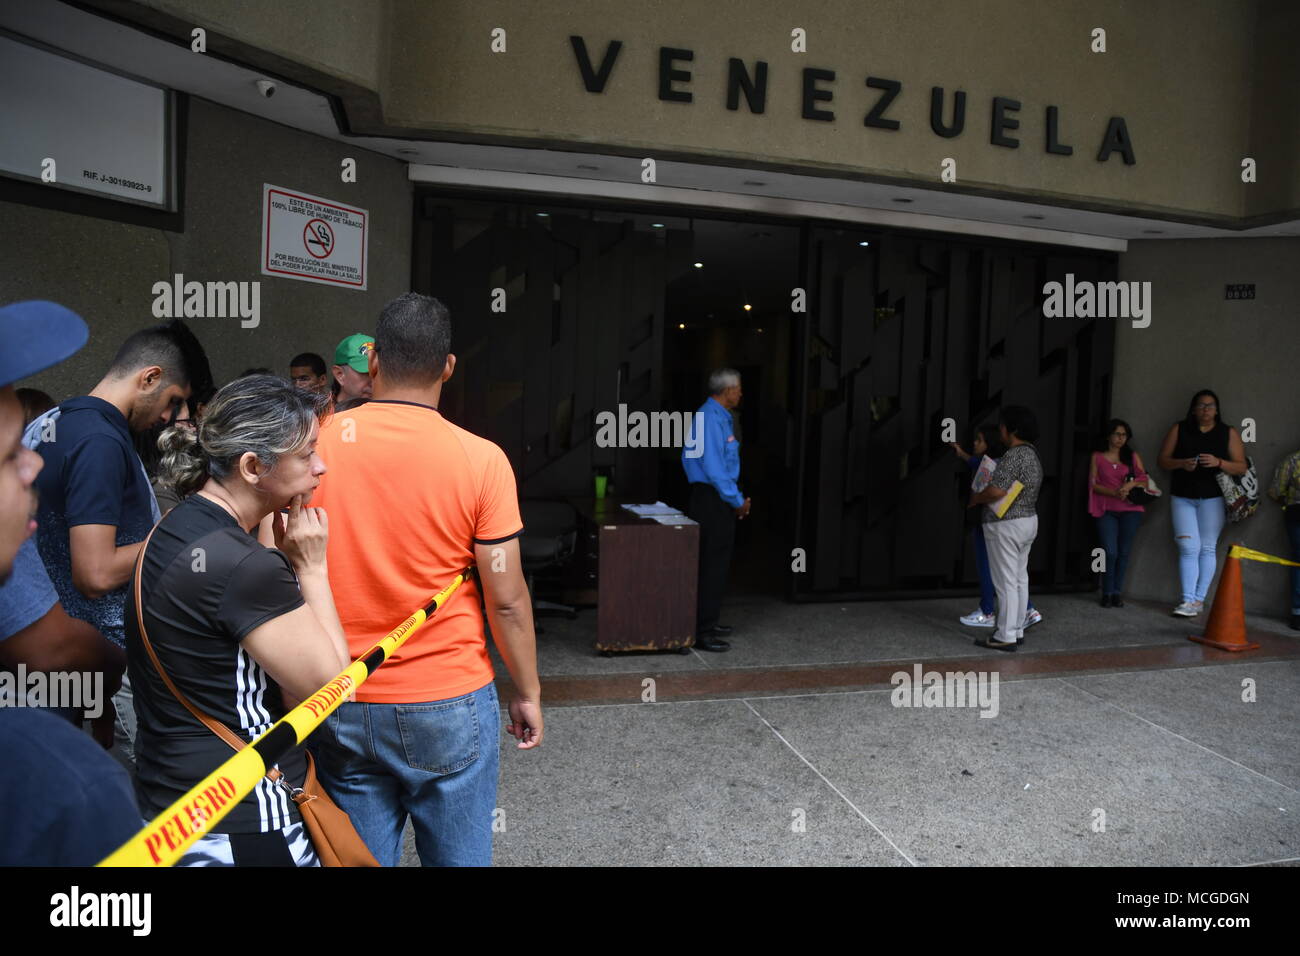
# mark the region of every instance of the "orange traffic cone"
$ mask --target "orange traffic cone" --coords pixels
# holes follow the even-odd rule
[[[1189,636],[1190,640],[1227,651],[1242,651],[1258,649],[1260,644],[1247,641],[1240,559],[1230,551],[1215,594],[1205,634]]]

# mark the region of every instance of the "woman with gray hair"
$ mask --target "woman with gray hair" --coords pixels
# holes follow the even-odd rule
[[[230,746],[193,711],[199,711],[248,743],[343,669],[350,657],[329,587],[326,563],[328,528],[324,511],[307,506],[326,466],[314,451],[324,400],[272,375],[240,378],[216,392],[191,442],[168,450],[169,479],[182,499],[145,541],[126,608],[127,657],[139,724],[136,788],[142,814],[151,819],[232,755]],[[181,858],[180,865],[319,865],[290,791],[305,780],[305,756],[297,749],[279,763],[279,782],[266,778]],[[266,515],[274,515],[275,549],[263,547],[252,534]]]

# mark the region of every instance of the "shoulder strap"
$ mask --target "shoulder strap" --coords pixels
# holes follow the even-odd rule
[[[223,724],[200,710],[180,691],[162,665],[148,636],[145,621],[145,611],[142,601],[142,573],[144,556],[157,524],[144,541],[137,559],[134,576],[134,592],[138,629],[142,644],[161,679],[172,694],[191,714],[236,751],[242,750],[247,744]]]

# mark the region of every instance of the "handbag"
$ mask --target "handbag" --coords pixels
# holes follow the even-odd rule
[[[1126,499],[1129,503],[1142,506],[1148,505],[1162,498],[1162,493],[1155,483],[1154,479],[1148,476],[1148,487],[1144,488],[1137,486],[1131,488]],[[1130,472],[1125,480],[1135,480],[1135,473]]]
[[[1239,522],[1255,513],[1259,505],[1259,485],[1253,459],[1247,456],[1247,471],[1239,476],[1227,474],[1220,469],[1216,475],[1216,480],[1223,494],[1226,515],[1229,522]]]
[[[310,752],[305,750],[306,772],[302,788],[292,788],[277,767],[270,768],[265,776],[274,783],[286,789],[299,811],[321,865],[327,867],[376,867],[381,866],[357,832],[346,813],[334,803],[317,779],[314,761]],[[142,643],[157,672],[173,696],[195,717],[236,752],[249,745],[226,726],[200,710],[179,690],[163,667],[147,634],[141,594],[142,569],[145,550],[152,536],[151,530],[138,556],[134,576],[134,591],[138,628]]]

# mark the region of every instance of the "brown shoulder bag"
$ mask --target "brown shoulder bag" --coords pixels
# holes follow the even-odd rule
[[[325,867],[376,867],[380,865],[357,832],[346,813],[335,804],[318,781],[311,752],[303,751],[306,758],[306,776],[302,788],[292,788],[277,768],[273,767],[266,774],[267,779],[288,790],[301,815],[321,864]],[[138,628],[143,645],[158,674],[175,698],[194,716],[235,751],[242,750],[248,744],[223,724],[200,710],[179,690],[163,667],[147,634],[141,597],[141,585],[144,554],[152,535],[152,530],[144,542],[137,560],[134,578],[134,591]]]

